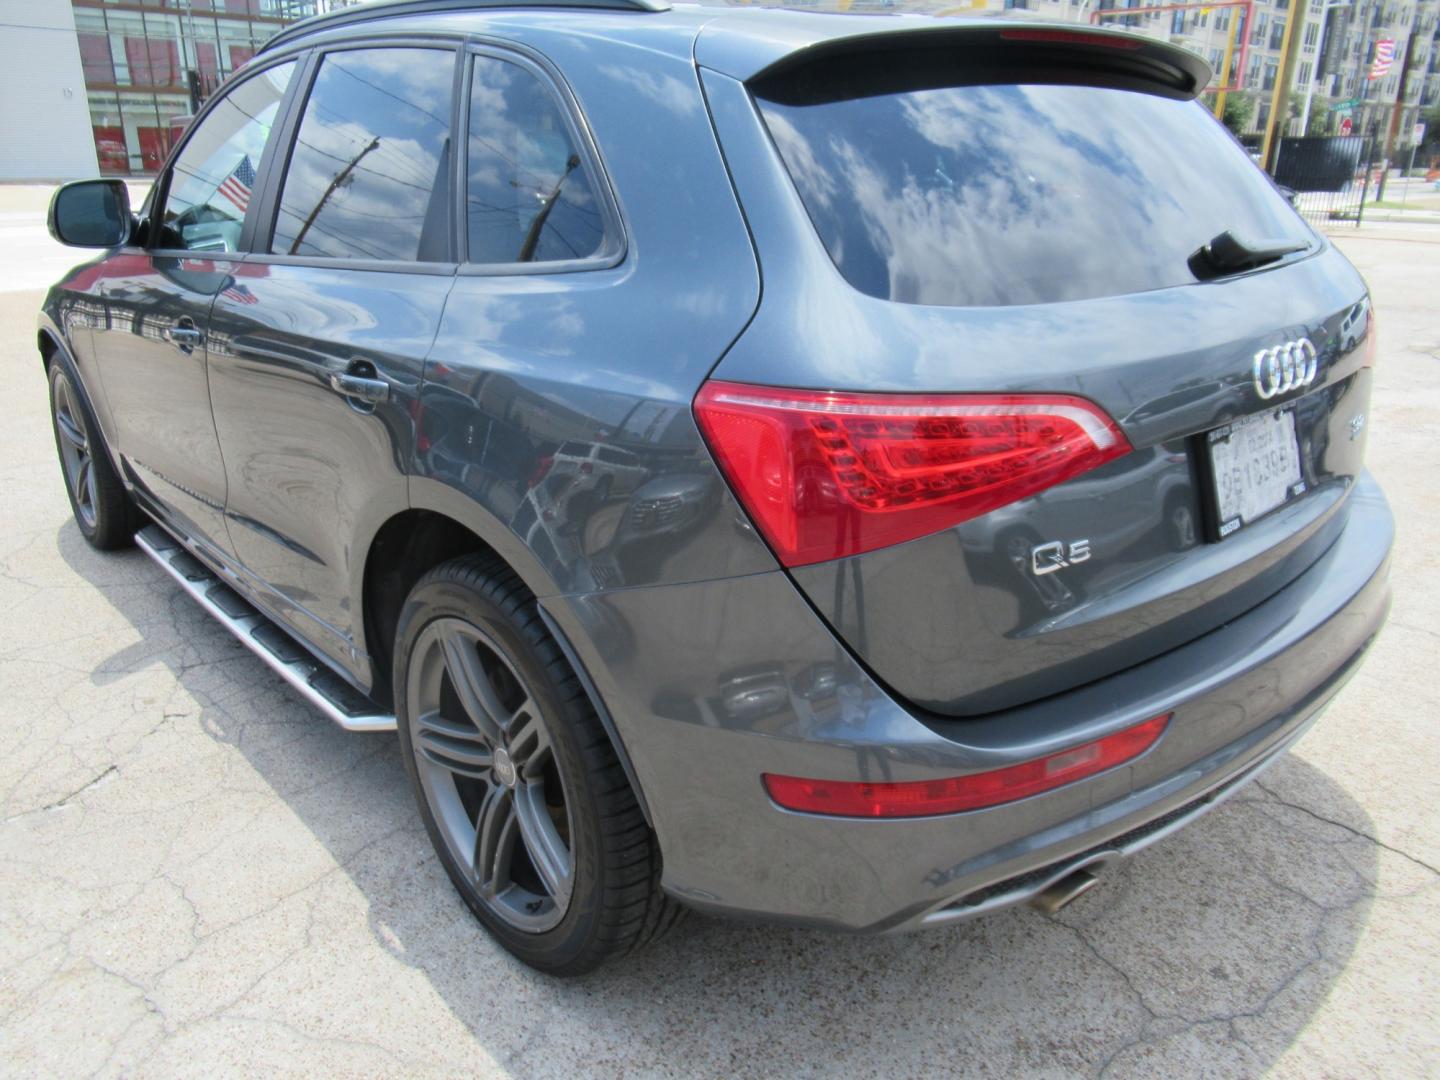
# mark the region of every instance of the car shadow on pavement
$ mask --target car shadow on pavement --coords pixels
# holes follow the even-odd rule
[[[1293,754],[1214,813],[1141,855],[1054,919],[1021,908],[946,929],[899,937],[853,937],[692,917],[662,943],[580,980],[561,981],[532,973],[491,943],[450,887],[420,826],[394,736],[345,734],[311,709],[142,556],[98,557],[68,522],[56,537],[60,553],[134,628],[138,639],[97,666],[91,680],[100,688],[158,663],[166,665],[179,686],[145,721],[171,725],[175,735],[154,752],[189,759],[155,764],[187,771],[219,755],[228,786],[270,804],[277,798],[322,848],[321,861],[342,871],[354,889],[323,894],[333,939],[283,958],[302,987],[333,979],[353,981],[357,1021],[367,1017],[375,1042],[395,1019],[385,998],[395,961],[421,974],[492,1062],[519,1076],[601,1071],[663,1073],[851,1072],[856,1074],[1176,1072],[1254,1075],[1276,1060],[1318,1010],[1354,950],[1380,886],[1380,852],[1365,812],[1332,779]],[[228,889],[255,889],[258,910],[284,889],[285,853],[235,834]],[[322,1031],[333,1020],[299,990],[280,1000],[293,1027]],[[206,920],[200,863],[164,868]]]

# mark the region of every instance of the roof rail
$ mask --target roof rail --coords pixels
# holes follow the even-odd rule
[[[263,44],[259,51],[264,52],[304,36],[335,27],[377,19],[428,13],[502,9],[590,9],[615,11],[664,12],[672,8],[668,0],[372,0],[357,6],[339,8],[301,20],[284,28]]]

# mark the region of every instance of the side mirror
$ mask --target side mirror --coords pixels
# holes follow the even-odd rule
[[[128,189],[123,181],[111,179],[80,180],[63,185],[53,195],[49,209],[47,223],[50,234],[58,241],[69,246],[96,248],[109,248],[122,244],[131,237],[135,225],[130,205]]]

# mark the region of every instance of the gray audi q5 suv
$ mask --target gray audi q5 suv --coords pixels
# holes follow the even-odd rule
[[[424,824],[458,892],[502,945],[538,969],[573,974],[646,942],[688,908],[871,933],[941,926],[1024,900],[1054,911],[1122,860],[1230,795],[1292,745],[1353,671],[1384,620],[1392,517],[1363,463],[1376,332],[1364,281],[1327,240],[1311,230],[1196,99],[1212,75],[1199,59],[1160,42],[1077,26],[674,6],[651,0],[404,0],[335,12],[286,28],[216,94],[182,137],[138,212],[118,181],[81,181],[56,193],[49,223],[58,240],[104,250],[50,291],[38,326],[59,454],[79,530],[98,549],[137,544],[316,708],[349,730],[397,731]]]

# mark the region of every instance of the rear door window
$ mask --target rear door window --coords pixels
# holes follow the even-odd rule
[[[449,191],[451,121],[455,54],[450,50],[391,47],[340,51],[324,56],[307,100],[283,184],[270,251],[277,254],[392,261],[446,261],[450,260]]]
[[[1036,304],[1133,293],[1196,282],[1186,262],[1191,254],[1223,230],[1248,238],[1313,241],[1313,235],[1225,129],[1196,102],[1086,85],[910,85],[902,72],[885,85],[866,84],[864,96],[808,95],[803,84],[757,95],[764,119],[832,261],[854,287],[874,297],[911,304],[966,306]]]

